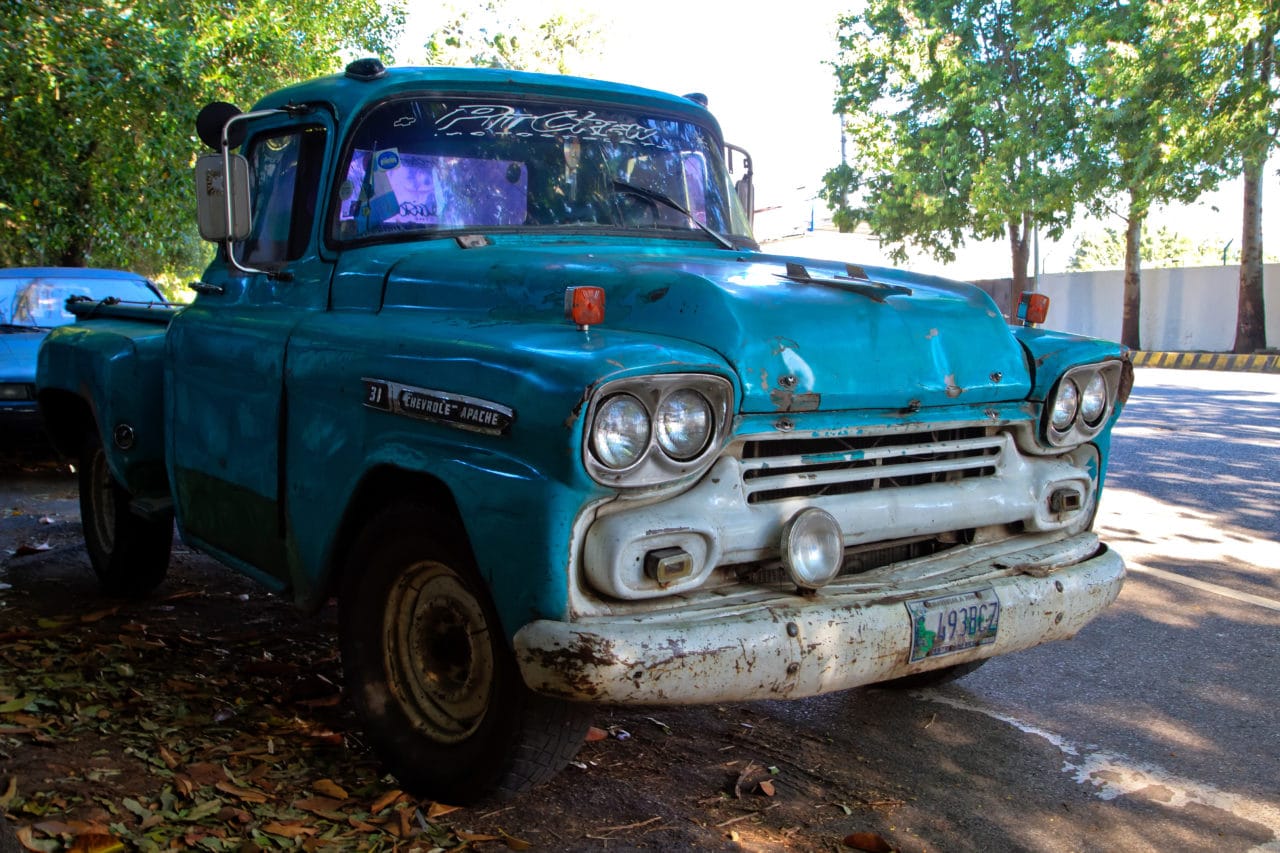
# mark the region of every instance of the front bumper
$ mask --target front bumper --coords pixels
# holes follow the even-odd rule
[[[643,615],[590,617],[574,622],[539,620],[523,626],[513,640],[524,682],[535,692],[574,700],[622,704],[681,704],[812,696],[1005,653],[1072,636],[1117,598],[1125,574],[1122,559],[1089,532],[1051,542],[1036,536],[1028,548],[980,556],[975,561],[939,572],[926,569],[889,576],[882,582],[853,581],[827,587],[815,596],[760,591],[725,597],[727,602]],[[1001,603],[999,632],[993,643],[910,664],[912,627],[905,601],[992,587]]]

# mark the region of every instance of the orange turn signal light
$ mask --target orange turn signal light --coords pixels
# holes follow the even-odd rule
[[[1017,311],[1017,319],[1025,325],[1037,325],[1046,321],[1050,300],[1048,296],[1038,292],[1024,291],[1020,298]]]
[[[603,322],[605,315],[605,290],[597,286],[580,286],[567,288],[565,295],[565,315],[583,329]]]

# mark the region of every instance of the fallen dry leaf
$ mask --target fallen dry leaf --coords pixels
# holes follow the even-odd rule
[[[868,853],[895,853],[896,849],[878,834],[865,832],[849,834],[843,841],[843,845]]]
[[[100,621],[105,618],[116,614],[120,609],[119,605],[111,608],[104,609],[81,615],[80,618],[81,623],[90,624]]]
[[[349,799],[348,793],[341,787],[331,780],[326,778],[318,780],[311,785],[312,790],[321,795],[339,800],[345,800]]]
[[[595,742],[602,741],[608,738],[608,732],[592,725],[588,730],[585,738],[586,742]]]
[[[96,833],[77,836],[67,849],[69,853],[118,853],[127,849],[124,844],[109,834]]]
[[[218,782],[214,787],[218,790],[236,797],[247,802],[256,803],[264,803],[268,802],[269,798],[266,794],[256,790],[240,787],[224,781],[225,782]]]
[[[773,797],[776,792],[774,784],[768,780],[764,780],[759,783],[759,790],[768,797]]]
[[[432,819],[459,810],[460,807],[443,804],[444,803],[433,802],[429,807],[427,813],[427,818]]]
[[[533,845],[529,842],[510,835],[504,831],[500,830],[502,839],[508,848],[512,850],[519,851],[529,850]]]
[[[298,800],[293,803],[293,807],[305,811],[333,820],[345,820],[345,815],[340,810],[344,805],[345,801],[322,797],[313,797]]]
[[[301,836],[310,836],[318,833],[320,829],[300,822],[272,822],[263,826],[262,830],[267,833],[292,839]]]
[[[203,762],[190,764],[185,768],[186,774],[200,786],[213,786],[220,782],[228,781],[227,773],[221,765]]]
[[[375,815],[397,802],[404,794],[401,790],[395,789],[384,794],[375,801],[370,807],[370,813]]]

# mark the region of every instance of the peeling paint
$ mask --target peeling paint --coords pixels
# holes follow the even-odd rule
[[[964,393],[964,389],[958,386],[954,374],[948,374],[945,378],[947,396],[954,399],[959,397]]]

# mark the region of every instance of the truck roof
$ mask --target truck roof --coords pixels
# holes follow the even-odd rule
[[[266,96],[255,105],[255,109],[278,108],[287,104],[326,103],[333,107],[340,123],[368,106],[394,95],[419,93],[460,94],[512,93],[559,98],[605,100],[682,115],[712,128],[718,136],[722,135],[718,123],[706,108],[691,99],[645,88],[578,77],[497,69],[446,67],[392,67],[375,76],[353,76],[348,65],[348,72],[315,79],[278,90]]]

